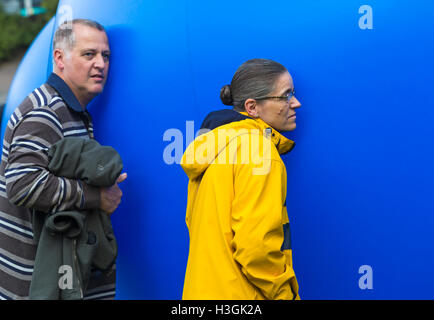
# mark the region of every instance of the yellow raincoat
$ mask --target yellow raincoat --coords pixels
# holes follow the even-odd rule
[[[203,124],[212,131],[199,136],[188,147],[180,163],[189,178],[186,220],[190,238],[190,246],[182,299],[250,300],[259,299],[299,299],[297,281],[293,270],[289,223],[286,209],[287,177],[286,168],[279,155],[288,152],[294,147],[294,142],[286,138],[259,119],[253,119],[232,110],[222,110],[210,114]]]

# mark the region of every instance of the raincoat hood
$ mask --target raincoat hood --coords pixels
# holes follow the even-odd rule
[[[220,110],[212,112],[206,117],[201,126],[201,134],[188,146],[181,160],[181,165],[189,179],[195,179],[201,176],[216,159],[223,149],[227,148],[230,141],[246,133],[246,130],[256,130],[272,141],[280,155],[285,154],[291,151],[296,143],[285,137],[275,129],[271,127],[262,120],[258,118],[251,118],[244,112],[239,112],[229,109]],[[221,138],[224,133],[224,139]]]

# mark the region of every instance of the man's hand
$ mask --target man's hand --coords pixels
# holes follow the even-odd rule
[[[121,202],[122,192],[117,184],[123,181],[127,178],[127,173],[122,173],[118,178],[116,182],[113,186],[106,188],[100,188],[100,196],[101,200],[100,209],[110,215],[114,212]]]

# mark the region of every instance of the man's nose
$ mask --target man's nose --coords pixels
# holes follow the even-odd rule
[[[102,69],[100,70],[104,69],[106,61],[105,63],[105,61],[102,55],[101,54],[97,54],[99,55],[96,55],[95,60],[96,58],[95,65],[94,63],[95,68]]]

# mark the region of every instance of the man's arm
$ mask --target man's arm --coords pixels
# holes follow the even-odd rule
[[[235,185],[235,196],[232,208],[232,229],[234,233],[232,244],[234,250],[233,257],[240,265],[242,271],[248,280],[268,299],[295,299],[289,280],[295,276],[294,271],[288,263],[285,255],[281,250],[284,238],[282,220],[283,207],[286,191],[286,170],[280,162],[272,160],[269,174],[257,175],[252,175],[253,165],[239,165],[236,170]]]
[[[63,137],[61,125],[55,112],[47,107],[41,107],[29,113],[13,130],[13,138],[9,150],[8,162],[5,170],[6,190],[9,201],[16,205],[38,210],[44,212],[54,212],[75,209],[96,209],[100,207],[100,189],[87,184],[83,181],[54,176],[47,169],[49,161],[47,153],[49,148]]]

